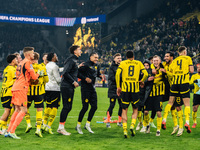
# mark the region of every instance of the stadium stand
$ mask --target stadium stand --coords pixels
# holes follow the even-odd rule
[[[195,58],[192,60],[196,63],[200,57],[194,57],[199,54],[200,40],[199,12],[198,8],[200,8],[200,2],[193,0],[187,0],[183,1],[179,0],[175,1],[174,0],[163,1],[160,7],[152,11],[152,12],[141,17],[133,20],[125,26],[114,26],[109,32],[112,36],[111,40],[100,44],[94,49],[99,53],[101,66],[108,66],[112,61],[112,56],[116,53],[121,53],[124,60],[125,50],[134,50],[135,52],[136,58],[142,61],[152,55],[157,54],[163,57],[165,52],[169,50],[175,51],[179,45],[185,45],[189,50],[189,55]],[[86,2],[82,2],[78,0],[58,1],[52,0],[50,4],[45,0],[34,0],[32,1],[24,1],[19,3],[16,1],[9,2],[5,1],[0,7],[0,13],[19,14],[39,16],[66,17],[77,17],[85,15],[94,15],[104,13],[106,14],[116,8],[124,2],[123,0],[105,0],[101,1],[99,0],[95,1],[90,0]],[[2,36],[0,38],[0,50],[1,54],[0,59],[0,63],[2,68],[6,66],[4,58],[7,54],[12,53],[21,49],[26,45],[32,45],[41,53],[48,51],[52,51],[53,49],[43,37],[40,31],[46,27],[41,26],[27,25],[14,24],[2,24],[1,26],[2,30],[0,32]],[[61,66],[65,58],[64,56],[59,56]],[[84,53],[82,57],[84,61],[87,58],[88,54]],[[35,8],[33,9],[28,8],[31,4]],[[56,3],[56,9],[54,8]]]

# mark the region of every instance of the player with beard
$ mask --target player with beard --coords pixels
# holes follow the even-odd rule
[[[91,105],[91,108],[88,115],[87,121],[85,125],[85,129],[89,131],[91,133],[95,133],[91,130],[90,123],[97,109],[97,95],[95,87],[95,83],[96,77],[102,78],[102,76],[100,73],[100,68],[97,64],[98,60],[98,55],[95,51],[90,54],[89,61],[85,62],[84,65],[85,66],[80,67],[78,71],[78,78],[82,79],[81,80],[81,92],[82,104],[82,108],[79,114],[78,121],[76,128],[79,134],[83,134],[82,130],[78,130],[81,129],[81,123],[86,112],[87,112],[89,104]]]
[[[44,120],[43,124],[46,132],[50,133],[48,134],[53,134],[51,126],[53,123],[57,114],[58,107],[60,106],[60,88],[61,78],[59,72],[59,68],[56,62],[58,62],[58,58],[56,54],[57,53],[50,52],[52,53],[48,53],[47,58],[48,63],[47,64],[46,66],[47,74],[49,78],[49,82],[47,83],[46,84],[45,89],[46,93],[44,99],[46,102],[46,109],[45,107],[46,112],[44,112],[49,114],[49,116],[44,116]],[[50,118],[49,121],[49,123],[48,120],[48,118]],[[47,121],[48,123],[47,125]]]
[[[172,84],[170,90],[170,96],[168,104],[166,105],[163,118],[166,119],[170,110],[176,100],[174,99],[180,95],[182,96],[185,107],[185,121],[186,121],[185,125],[184,125],[188,133],[191,133],[190,124],[189,126],[190,106],[190,99],[189,76],[189,72],[191,73],[195,72],[194,71],[193,63],[191,57],[187,56],[187,48],[184,46],[180,46],[178,49],[179,56],[175,59],[172,62],[169,68],[169,70],[173,75]]]
[[[110,105],[107,111],[107,115],[106,126],[108,128],[112,127],[110,125],[111,118],[116,101],[117,98],[119,106],[118,115],[118,120],[117,124],[118,126],[122,126],[121,121],[121,115],[122,111],[121,104],[121,98],[117,96],[116,91],[117,90],[116,86],[116,82],[115,77],[116,71],[119,65],[122,60],[121,55],[120,53],[116,53],[113,57],[114,59],[109,69],[108,78],[108,96],[110,99]]]

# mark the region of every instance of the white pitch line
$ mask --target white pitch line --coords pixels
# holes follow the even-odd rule
[[[103,118],[107,116],[105,116],[94,116],[94,118]],[[66,118],[78,118],[78,116],[69,116]],[[118,118],[118,116],[111,116],[114,118]],[[32,118],[33,117],[37,117],[35,116],[29,116]],[[170,116],[168,117],[166,118],[173,118]],[[83,118],[87,118],[87,114],[86,116]],[[56,118],[59,117],[61,116],[56,116]],[[200,117],[196,117],[199,118],[200,118]],[[184,116],[183,118],[185,118]],[[190,118],[192,118],[191,116]]]

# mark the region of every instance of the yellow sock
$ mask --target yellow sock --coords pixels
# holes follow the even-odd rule
[[[138,116],[137,117],[139,122],[142,122],[142,111],[138,111]]]
[[[90,121],[85,122],[88,124],[90,124]]]
[[[182,110],[178,111],[179,124],[179,128],[183,129],[183,110]]]
[[[81,122],[78,122],[79,125],[81,125]]]
[[[169,104],[167,104],[164,111],[163,119],[166,123],[167,117],[170,111],[172,106]]]
[[[136,123],[136,119],[132,119],[131,124],[131,128],[134,128]]]
[[[157,116],[157,131],[160,131],[161,130],[162,118],[163,117],[158,118]]]
[[[123,123],[123,131],[126,132],[127,132],[127,123]]]
[[[153,123],[153,119],[151,117],[149,122],[152,123]]]
[[[27,123],[27,124],[31,124],[30,118],[30,114],[28,109],[27,112],[25,115],[25,119]]]
[[[15,108],[11,108],[10,113],[7,120],[7,125],[9,125],[11,117],[15,110],[13,109]]]
[[[176,109],[172,110],[171,111],[172,117],[174,125],[175,128],[178,124],[177,119],[177,113]]]
[[[46,107],[44,111],[44,112],[43,120],[44,122],[43,121],[44,125],[46,125],[51,111],[51,108],[50,107]]]
[[[57,108],[52,108],[51,112],[50,113],[50,119],[48,123],[48,125],[50,128],[53,123],[57,114]]]
[[[6,130],[7,126],[7,121],[5,121],[1,120],[2,128],[2,130]]]
[[[196,119],[197,117],[197,112],[192,111],[192,113],[193,123],[197,123]]]
[[[37,125],[37,129],[41,129],[42,121],[42,115],[43,111],[37,111],[36,114],[36,119]]]
[[[189,121],[190,113],[190,106],[186,106],[185,109],[184,114],[185,112],[185,120],[188,125],[189,125]]]
[[[148,115],[144,115],[144,119],[143,124],[145,128],[148,124],[149,126],[149,113]]]
[[[1,130],[3,120],[0,120],[0,128]]]

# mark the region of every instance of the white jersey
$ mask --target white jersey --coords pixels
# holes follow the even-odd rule
[[[49,81],[47,84],[46,82],[45,91],[60,91],[60,87],[61,79],[59,72],[59,68],[56,64],[55,62],[49,61],[51,62],[47,63],[46,67],[48,78],[49,76]]]

